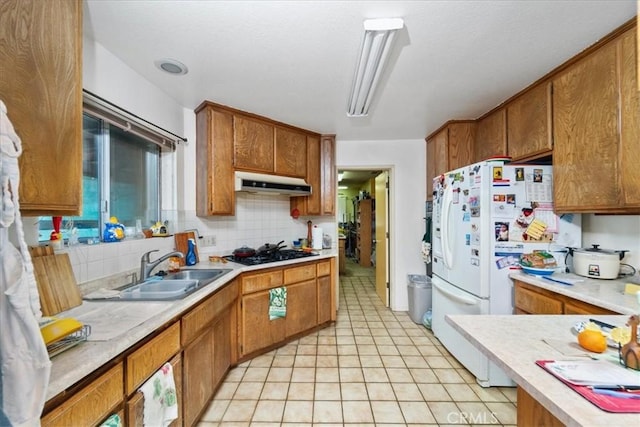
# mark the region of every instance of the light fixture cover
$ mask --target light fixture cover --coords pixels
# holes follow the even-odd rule
[[[362,45],[360,54],[355,72],[347,108],[347,116],[352,117],[366,116],[370,106],[390,52],[396,31],[404,26],[402,18],[389,18],[387,19],[372,19],[364,21],[365,34]]]
[[[188,69],[186,65],[176,60],[167,58],[163,58],[154,62],[157,68],[169,74],[176,75],[183,75],[188,73]]]

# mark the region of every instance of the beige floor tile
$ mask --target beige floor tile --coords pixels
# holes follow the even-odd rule
[[[449,394],[455,401],[460,402],[471,402],[480,401],[480,399],[470,386],[466,384],[444,384],[445,388]]]
[[[364,355],[378,355],[378,349],[376,345],[372,344],[358,344],[357,346],[358,352],[361,356]]]
[[[429,368],[429,366],[427,362],[424,357],[419,355],[413,356],[408,356],[404,355],[403,358],[405,365],[409,368],[418,368],[422,369]]]
[[[356,341],[355,342],[355,337],[352,335],[345,335],[341,336],[337,336],[337,344],[338,346],[343,345],[355,345]]]
[[[358,354],[356,345],[338,345],[337,347],[339,356],[340,355],[356,355]]]
[[[367,367],[363,367],[363,373],[365,380],[365,382],[369,383],[382,382],[388,382],[389,379],[384,368]]]
[[[381,330],[385,331],[385,335],[388,335],[387,331],[386,333],[386,328],[384,323],[380,321],[373,321],[369,320],[368,322],[368,326],[372,331],[377,330]],[[370,316],[369,319],[370,319],[374,316]]]
[[[392,387],[390,383],[371,383],[367,382],[366,386],[370,401],[380,401],[397,400]]]
[[[272,362],[275,355],[275,353],[274,352],[270,352],[263,355],[258,356],[253,359],[250,360],[249,366],[252,368],[266,367],[270,367]]]
[[[364,377],[361,368],[351,368],[345,367],[339,369],[339,378],[340,382],[364,382]]]
[[[445,357],[441,356],[425,356],[425,358],[430,367],[435,369],[438,368],[453,368],[453,367]]]
[[[239,385],[232,399],[255,399],[257,400],[260,396],[264,383],[262,382],[243,382],[239,384]]]
[[[313,400],[314,396],[315,388],[315,384],[312,382],[302,382],[298,383],[290,383],[287,399],[290,400]]]
[[[498,388],[505,396],[509,401],[514,403],[517,402],[517,388],[515,387],[498,387]]]
[[[364,329],[362,334],[355,334],[354,339],[355,339],[355,343],[360,347],[362,345],[375,345],[374,339],[373,338],[370,334],[368,328],[365,332]],[[356,331],[355,329],[354,332]]]
[[[318,338],[318,347],[323,346],[327,346],[336,345],[337,341],[336,337],[333,333],[332,335],[319,335]],[[321,331],[320,332],[326,331],[328,328]]]
[[[286,400],[288,394],[290,381],[285,382],[268,382],[264,384],[260,397],[261,400]]]
[[[294,363],[294,367],[298,368],[299,367],[315,367],[316,360],[316,356],[314,352],[313,355],[296,355],[295,361]]]
[[[398,402],[394,401],[372,401],[371,404],[376,424],[381,423],[404,423],[405,421],[400,408]]]
[[[241,381],[246,371],[246,367],[237,367],[232,369],[231,369],[225,378],[225,382]]]
[[[214,397],[216,399],[231,399],[237,388],[239,384],[238,382],[229,382],[225,380],[217,391]]]
[[[441,356],[442,354],[441,350],[437,347],[432,344],[423,345],[417,344],[416,345],[421,354],[426,357],[427,356]]]
[[[293,355],[285,355],[277,354],[273,361],[272,366],[273,367],[292,367],[294,366],[295,356]]]
[[[317,357],[316,366],[319,368],[336,368],[338,365],[338,359],[337,355],[333,354],[334,355],[323,355],[319,354]],[[331,346],[331,348],[335,349],[336,347],[335,346]]]
[[[381,357],[383,364],[385,368],[401,368],[406,367],[406,366],[402,357],[398,355],[395,356],[383,355]]]
[[[224,414],[229,405],[230,400],[226,399],[214,399],[210,404],[203,415],[201,421],[217,422],[222,420]]]
[[[386,345],[388,344],[381,344],[377,343],[377,348],[380,355],[387,356],[397,356],[400,354],[397,348],[394,344]]]
[[[318,339],[317,335],[315,334],[311,334],[300,338],[299,343],[299,344],[304,345],[317,345]]]
[[[458,368],[460,369],[456,369],[456,370],[466,383],[471,384],[477,384],[477,381],[474,375],[464,368]]]
[[[433,416],[438,424],[453,424],[457,425],[460,424],[464,425],[468,424],[464,418],[464,416],[454,402],[433,402],[427,401],[427,404]]]
[[[361,365],[360,358],[356,355],[339,355],[338,358],[338,363],[339,367],[360,367]]]
[[[337,367],[316,367],[316,383],[325,382],[339,382],[340,380],[339,375],[339,371]]]
[[[398,354],[393,341],[391,337],[389,336],[374,336],[374,341],[377,346],[382,349],[391,348],[396,352],[390,354]]]
[[[336,338],[340,337],[341,336],[353,336],[353,333],[351,328],[343,328],[339,329],[336,329]]]
[[[399,404],[404,418],[407,424],[435,424],[436,421],[428,407],[426,402],[414,401],[401,401]]]
[[[427,369],[414,368],[410,368],[411,375],[417,383],[438,383],[438,378],[435,374],[432,369],[427,368]]]
[[[517,424],[517,411],[516,407],[513,403],[501,402],[485,402],[485,404],[491,413],[497,418],[500,423],[513,425]]]
[[[425,401],[429,402],[446,401],[453,401],[452,397],[448,394],[443,384],[432,383],[434,384],[419,384],[417,385],[423,396]]]
[[[265,367],[248,367],[242,379],[243,382],[250,381],[265,381],[269,371],[269,368]]]
[[[282,421],[285,404],[285,400],[260,400],[257,405],[254,414],[252,418],[252,422],[276,422],[278,423]]]
[[[441,383],[464,383],[464,380],[458,373],[455,369],[433,369],[433,371]]]
[[[342,403],[344,418],[344,423],[371,423],[374,421],[372,412],[370,404],[368,401],[344,401]]]
[[[272,367],[269,372],[267,376],[267,381],[272,382],[290,382],[293,368],[287,367]]]
[[[223,417],[222,421],[251,421],[252,416],[254,411],[257,404],[257,400],[232,400],[229,405]]]
[[[396,397],[398,401],[419,401],[424,399],[418,387],[415,383],[391,383],[393,389],[395,393]]]
[[[394,330],[396,331],[389,330],[393,343],[397,346],[414,346],[413,342],[411,338],[407,336],[403,329],[401,330]]]
[[[314,401],[313,416],[313,423],[343,423],[342,410],[342,405],[340,401]]]
[[[383,365],[381,357],[377,355],[361,355],[360,358],[360,362],[363,368],[364,367],[371,368],[377,367],[381,367],[385,366]]]
[[[343,401],[364,400],[369,401],[369,399],[365,383],[344,383],[344,382],[340,384],[342,396]]]
[[[315,383],[315,391],[314,400],[331,401],[337,400],[341,400],[341,391],[340,384],[336,382],[331,383]]]
[[[297,350],[297,356],[308,355],[316,355],[317,353],[317,345],[313,344],[299,344]]]
[[[382,328],[370,328],[371,332],[371,334],[374,338],[374,340],[378,339],[384,341],[381,343],[385,344],[389,344],[393,342],[392,341],[387,330]]]
[[[291,378],[291,382],[315,382],[315,367],[303,367],[297,368],[297,367],[293,369]]]
[[[311,423],[313,420],[313,401],[293,401],[290,400],[286,402],[284,411],[283,420],[284,423]]]
[[[337,345],[319,345],[317,350],[317,354],[318,356],[323,355],[337,355]]]
[[[386,371],[389,378],[390,382],[401,383],[405,383],[414,382],[413,378],[409,369],[400,367],[401,368],[386,368]]]
[[[421,355],[419,350],[415,345],[411,344],[407,345],[396,345],[396,347],[398,351],[398,353],[404,357],[412,356],[416,357],[420,357]]]

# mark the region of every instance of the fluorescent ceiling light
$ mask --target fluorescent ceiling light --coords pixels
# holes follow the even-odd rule
[[[366,116],[375,93],[376,87],[380,79],[390,52],[396,30],[403,28],[403,20],[399,17],[389,19],[373,19],[364,21],[365,34],[355,74],[347,109],[347,116],[352,117]]]
[[[344,172],[340,172],[338,175],[338,182],[342,181],[342,180],[344,176]]]
[[[347,189],[350,187],[346,186],[338,186],[338,189],[341,190]]]

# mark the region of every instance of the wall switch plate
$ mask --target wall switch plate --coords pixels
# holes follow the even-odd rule
[[[203,247],[214,246],[216,245],[216,237],[213,235],[206,235],[205,237],[204,235],[201,242]]]

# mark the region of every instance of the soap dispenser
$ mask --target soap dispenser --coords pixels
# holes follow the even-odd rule
[[[195,251],[195,240],[190,238],[189,240],[188,238],[188,248],[185,259],[185,263],[187,266],[191,266],[195,265],[197,261]]]

